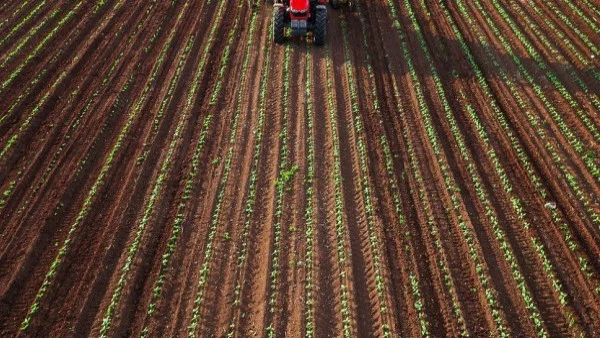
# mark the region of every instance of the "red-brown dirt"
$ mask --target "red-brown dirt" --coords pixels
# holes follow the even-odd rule
[[[431,1],[385,0],[359,1],[356,10],[329,8],[327,45],[316,47],[309,38],[290,38],[282,46],[271,42],[271,6],[261,1],[102,1],[5,1],[0,7],[0,336],[294,337],[599,336],[600,325],[600,55],[593,55],[600,44],[600,7],[595,1],[563,1],[552,6],[542,1]]]

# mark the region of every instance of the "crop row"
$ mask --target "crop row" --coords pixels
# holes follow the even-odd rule
[[[30,0],[24,0],[17,9],[13,9],[13,11],[9,17],[7,14],[7,16],[4,20],[0,21],[0,30],[7,23],[11,21],[9,20],[16,18],[19,14],[20,16],[22,9],[29,4]],[[8,6],[12,4],[12,3],[8,1],[4,1],[0,6],[0,12],[4,11]]]
[[[173,222],[171,233],[164,252],[161,257],[161,263],[159,273],[152,289],[152,297],[147,309],[147,320],[153,316],[162,291],[169,265],[182,229],[182,225],[186,218],[185,213],[187,206],[187,202],[191,196],[195,178],[197,177],[200,169],[200,157],[203,152],[207,137],[212,121],[213,115],[209,114],[204,119],[202,125],[202,129],[192,157],[190,170],[187,175],[184,186],[184,191],[179,201],[177,208],[176,216]],[[180,60],[166,95],[153,123],[153,129],[151,134],[155,134],[166,109],[173,101],[173,93],[179,81],[183,68],[188,58],[183,56]],[[148,326],[144,326],[141,335],[145,338],[148,334]],[[189,40],[190,45],[194,39],[193,35]],[[202,56],[206,59],[206,53]]]
[[[465,142],[464,137],[461,133],[450,109],[443,89],[436,71],[431,63],[431,57],[426,53],[427,58],[430,63],[431,69],[438,88],[438,94],[442,100],[447,120],[450,125],[454,138],[458,145],[462,159],[468,164],[467,169],[469,173],[473,178],[480,201],[488,208],[486,211],[490,215],[489,205],[491,205],[486,195],[482,193],[481,179],[475,169],[473,159],[469,152]],[[494,156],[492,161],[505,192],[509,197],[513,207],[514,211],[517,215],[522,227],[529,231],[529,224],[525,217],[520,199],[512,194],[513,188],[510,184],[503,168],[499,167],[499,160]],[[551,266],[545,254],[543,247],[537,243],[536,239],[532,237],[533,247],[535,247],[545,265],[545,270],[553,284],[561,296],[561,302],[565,300],[565,295],[561,290],[561,286],[554,276],[551,271]],[[536,322],[535,318],[539,317],[539,311],[531,304],[526,304],[532,313],[539,336],[545,334],[543,327]],[[500,229],[495,227],[494,231],[499,240],[504,240],[506,236]],[[506,259],[513,260],[514,254],[505,250]],[[494,217],[489,219],[492,224],[496,224],[498,220]],[[506,331],[502,330],[498,333],[503,336],[509,335]],[[490,300],[490,304],[493,306],[498,303],[494,300]],[[471,118],[476,118],[476,115],[471,114]],[[487,153],[496,155],[492,151]],[[486,277],[485,284],[489,283]],[[515,278],[520,279],[517,274]],[[419,35],[419,28],[417,32]]]
[[[75,54],[68,67],[64,68],[56,80],[52,84],[50,88],[46,90],[45,94],[26,117],[19,127],[19,128],[8,140],[0,152],[0,161],[3,159],[7,152],[7,151],[11,149],[19,138],[21,133],[28,128],[33,118],[37,115],[60,84],[64,81],[71,69],[73,69],[79,61],[80,54]],[[59,23],[57,27],[45,37],[44,42],[57,32],[59,27],[65,22],[69,20],[76,12],[76,9],[81,5],[81,1],[76,7],[71,10]],[[37,55],[38,48],[44,45],[41,42],[38,46],[17,69],[17,73],[21,71],[23,67],[27,64],[29,60]],[[9,81],[12,81],[12,74],[5,84],[8,85]],[[105,20],[100,26],[104,26],[109,20]],[[18,101],[21,100],[23,96],[19,96]],[[5,88],[4,84],[1,89]],[[57,58],[53,58],[54,62]],[[11,108],[15,107],[15,103]],[[14,71],[13,74],[17,74]]]
[[[505,170],[500,166],[499,161],[493,150],[489,145],[487,136],[484,132],[471,107],[467,104],[467,109],[480,135],[482,141],[488,148],[487,153],[490,157],[505,192],[509,195],[512,207],[525,229],[529,230],[529,223],[525,221],[524,208],[522,203],[516,196],[511,196],[513,189],[508,178],[506,178]],[[566,306],[566,296],[560,284],[554,275],[551,265],[543,247],[534,236],[529,236],[532,242],[531,245],[535,250],[539,258],[543,264],[544,271],[550,280],[555,292],[559,297],[562,306]],[[451,22],[454,31],[460,41],[461,47],[466,54],[469,61],[476,74],[478,81],[482,88],[486,90],[488,97],[492,96],[479,68],[477,67],[473,57],[453,21]],[[517,151],[518,156],[537,188],[541,186],[537,177],[531,168],[530,162],[527,159],[523,150],[510,130],[507,130],[507,135],[511,138],[511,142]],[[492,100],[492,109],[500,121],[504,128],[508,129],[508,125],[502,116],[496,102]],[[443,7],[447,17],[450,17],[447,8]],[[461,0],[458,4],[460,9],[464,4]],[[570,316],[569,311],[564,309],[565,313]]]
[[[306,246],[304,258],[305,262],[305,274],[304,297],[305,301],[304,316],[305,337],[310,338],[314,337],[315,316],[314,315],[314,296],[315,288],[313,277],[314,279],[315,239],[314,235],[315,227],[315,212],[314,208],[315,200],[315,152],[314,129],[314,112],[313,89],[313,78],[311,75],[314,68],[312,55],[308,52],[308,44],[306,50],[306,76],[305,80],[306,106],[307,136],[307,172],[305,180],[306,186],[305,235]]]
[[[473,175],[472,157],[468,155],[466,144],[463,137],[460,133],[457,125],[450,110],[443,87],[432,62],[431,56],[425,48],[424,42],[422,39],[422,46],[426,53],[427,60],[429,61],[432,74],[438,90],[438,94],[442,101],[447,119],[450,124],[451,129],[458,144],[462,156],[466,163],[471,163],[467,168],[470,169],[470,174]],[[526,218],[522,201],[512,193],[514,189],[505,173],[504,169],[500,167],[499,160],[495,157],[495,153],[488,151],[488,154],[493,155],[492,160],[500,181],[511,202],[512,208],[525,231],[529,231],[530,225]],[[532,246],[536,251],[540,260],[544,263],[544,270],[560,298],[561,305],[566,306],[566,294],[562,291],[562,287],[554,275],[551,264],[545,252],[543,245],[539,244],[534,236],[529,236],[532,242]],[[415,29],[420,38],[423,38],[418,27]],[[409,9],[410,16],[413,17],[412,10]],[[485,203],[490,203],[486,199]]]
[[[531,30],[533,31],[535,35],[557,60],[561,62],[565,70],[567,70],[571,79],[583,90],[589,100],[594,104],[597,109],[600,109],[600,102],[598,99],[598,93],[592,92],[580,77],[570,62],[566,60],[564,56],[560,54],[556,47],[541,30],[539,26],[534,22],[531,19],[515,1],[511,0],[510,5],[519,17],[523,19]],[[571,94],[565,91],[564,97]],[[593,130],[593,128],[588,128],[589,130]],[[586,122],[587,125],[590,122]]]
[[[565,45],[568,50],[575,56],[584,67],[589,67],[588,71],[590,72],[597,81],[600,81],[600,71],[593,67],[593,63],[591,59],[587,55],[583,55],[575,46],[569,37],[565,35],[565,33],[562,28],[557,27],[551,19],[546,15],[542,11],[539,6],[534,3],[528,3],[533,10],[540,19],[544,21],[545,25],[550,29],[554,38],[557,43],[561,43]]]
[[[511,19],[506,10],[497,0],[491,0],[494,6],[500,15],[508,25],[529,54],[543,72],[544,71],[546,76],[568,104],[571,106],[585,126],[592,135],[596,141],[600,141],[600,135],[596,127],[578,104],[558,77],[556,73],[550,69],[540,54],[529,40],[520,29],[516,23]]]
[[[227,338],[234,338],[240,316],[238,313],[243,293],[243,285],[245,281],[245,268],[248,257],[248,238],[254,213],[254,208],[256,200],[258,176],[259,161],[261,154],[265,115],[266,109],[266,99],[270,59],[270,43],[265,50],[266,56],[262,66],[262,73],[260,77],[258,109],[258,121],[253,133],[255,137],[253,149],[252,166],[249,180],[248,193],[246,200],[244,212],[244,223],[240,237],[241,243],[237,253],[236,263],[234,276],[235,280],[235,284],[233,292],[232,313],[232,317],[228,329]],[[254,8],[250,26],[250,37],[248,40],[246,48],[246,55],[242,68],[241,88],[246,84],[247,75],[254,35],[258,10]],[[243,96],[243,91],[241,90],[238,95],[237,109],[241,108]],[[270,25],[267,30],[270,31]]]
[[[543,3],[554,12],[567,27],[572,29],[576,34],[580,38],[593,54],[591,55],[600,55],[600,51],[599,47],[594,44],[585,33],[581,32],[578,26],[572,22],[566,14],[562,13],[558,7],[555,3],[550,1],[547,1]]]
[[[444,3],[440,1],[440,5],[443,12],[449,23],[462,51],[465,55],[475,75],[477,82],[484,93],[489,99],[489,105],[498,122],[503,129],[517,155],[519,161],[536,188],[539,195],[544,201],[548,198],[548,193],[539,176],[535,171],[532,163],[519,140],[515,135],[503,114],[486,81],[482,72],[468,46],[462,34],[453,19]],[[564,222],[556,212],[552,212],[552,216],[555,224],[564,224]],[[567,231],[566,237],[570,238],[574,237],[571,231]],[[569,247],[573,247],[574,244],[570,244]],[[580,257],[580,260],[585,258]]]
[[[28,15],[24,18],[17,24],[13,26],[11,30],[0,40],[0,47],[16,32],[23,26],[29,22],[32,17],[36,15],[41,8],[46,4],[46,0],[40,1],[36,7],[30,11]],[[51,16],[42,21],[39,25],[32,29],[29,33],[18,46],[24,45],[28,40],[31,37],[35,34],[35,31],[45,23],[53,18],[54,15],[56,15],[57,11],[53,11]],[[12,54],[17,53],[13,51],[20,47],[17,47],[10,52],[8,57],[5,58],[0,66],[0,68],[4,68],[5,64],[10,56]],[[24,2],[27,3],[27,1]]]
[[[275,216],[273,227],[273,250],[271,254],[270,282],[269,289],[268,311],[272,316],[277,308],[277,283],[280,272],[279,258],[281,250],[281,239],[282,215],[285,186],[291,175],[286,175],[286,173],[292,173],[293,169],[288,169],[288,134],[287,123],[290,112],[289,107],[290,81],[290,47],[289,44],[285,47],[283,71],[282,111],[283,109],[282,129],[279,135],[281,144],[279,152],[280,156],[277,181],[276,179]],[[275,329],[272,321],[266,328],[268,338],[275,337]]]
[[[204,253],[201,261],[203,262],[199,272],[196,295],[194,299],[191,322],[189,326],[188,337],[194,337],[197,329],[200,323],[202,306],[205,299],[205,290],[211,271],[214,248],[216,246],[215,239],[218,240],[218,236],[222,207],[231,169],[231,165],[233,154],[233,146],[237,133],[238,120],[240,110],[236,110],[235,115],[232,120],[232,125],[227,156],[224,165],[224,169],[219,186],[216,202],[208,229],[207,241],[205,246]],[[229,32],[221,61],[221,65],[219,75],[211,97],[215,97],[222,87],[218,84],[223,80],[224,71],[222,71],[228,63],[233,44],[236,40],[236,32],[238,27],[240,8],[236,15],[234,25]],[[220,18],[226,1],[221,1],[218,14]],[[242,2],[238,6],[243,6]],[[209,44],[206,50],[208,52]]]
[[[514,97],[515,101],[524,112],[531,125],[542,141],[545,147],[550,153],[551,157],[559,169],[562,171],[565,178],[588,213],[594,223],[600,222],[600,217],[593,208],[592,204],[572,171],[558,153],[555,145],[551,143],[543,128],[539,117],[533,114],[531,109],[528,106],[522,92],[501,66],[500,62],[495,56],[491,47],[485,40],[481,31],[478,28],[475,32],[479,41],[483,47],[489,58]],[[472,20],[466,11],[466,7],[462,1],[458,5],[460,14],[471,24]],[[587,157],[590,165],[595,167],[590,152]],[[580,140],[574,140],[577,142],[581,145]],[[558,113],[554,109],[554,116]],[[600,175],[600,172],[596,172],[596,176]],[[571,140],[575,137],[571,134]]]
[[[494,321],[496,334],[505,337],[509,336],[509,332],[506,326],[506,321],[504,312],[501,308],[491,281],[488,277],[489,272],[484,259],[482,259],[483,253],[473,227],[470,221],[464,219],[463,214],[467,214],[464,204],[459,202],[461,198],[451,175],[448,171],[448,165],[446,157],[442,156],[443,161],[441,167],[442,172],[446,189],[450,194],[452,205],[456,213],[457,223],[463,237],[463,241],[467,244],[469,255],[472,261],[484,295],[490,312]],[[427,47],[422,31],[417,21],[413,10],[409,3],[405,2],[409,15],[418,37],[429,67],[429,71],[432,75],[438,97],[442,106],[442,109],[454,138],[457,144],[463,159],[471,169],[473,165],[472,159],[466,156],[466,146],[463,137],[458,132],[458,128],[449,102],[440,77],[435,66],[430,52]],[[425,121],[426,125],[430,123],[428,114],[425,114]],[[428,13],[428,8],[424,6],[421,10]]]
[[[35,48],[16,69],[13,70],[8,78],[1,83],[0,88],[0,93],[6,89],[9,84],[22,72],[25,66],[29,64],[34,58],[36,58],[41,49],[45,46],[47,42],[51,40],[59,31],[62,26],[73,18],[83,3],[83,1],[79,1],[58,23],[39,43]]]
[[[440,142],[436,134],[420,81],[417,74],[408,46],[406,38],[400,24],[395,6],[392,2],[388,1],[395,27],[402,43],[403,54],[406,61],[418,103],[419,110],[425,124],[425,130],[434,154],[442,162],[439,167],[443,175],[447,190],[452,195],[453,211],[457,211],[460,198],[457,194],[457,190],[448,171],[449,167],[440,147]],[[423,186],[419,190],[419,198],[426,214],[427,223],[430,228],[430,234],[433,238],[434,244],[440,257],[439,266],[442,277],[452,302],[453,313],[461,335],[464,336],[468,335],[462,310],[456,292],[456,286],[447,263],[447,254],[442,245],[438,228],[431,209],[431,203]],[[414,172],[414,177],[417,183],[423,185],[424,181],[419,171],[418,160],[409,133],[405,132],[405,136],[411,165]],[[409,3],[405,2],[409,16],[418,35],[423,51],[427,52],[421,31],[416,22],[413,10]],[[458,218],[464,231],[468,229],[459,213],[453,217]],[[486,295],[492,296],[493,292],[486,292]],[[496,322],[503,322],[496,317]],[[404,113],[400,117],[405,120]],[[474,263],[478,266],[479,259]],[[490,301],[489,307],[494,303]],[[482,280],[482,285],[486,285]]]
[[[150,197],[147,201],[143,215],[138,225],[134,240],[127,251],[127,256],[124,265],[121,270],[121,274],[104,315],[100,332],[100,337],[106,337],[110,329],[113,318],[114,312],[118,303],[134,258],[137,252],[142,236],[149,221],[157,199],[160,194],[162,187],[171,166],[171,162],[178,143],[186,120],[192,107],[186,106],[180,117],[172,138],[171,142],[168,147],[153,188]],[[194,41],[195,36],[193,34],[189,39],[187,44],[179,61],[186,59]],[[194,80],[196,85],[199,76],[202,72],[198,72]],[[180,15],[180,19],[188,4],[186,2]],[[194,94],[195,87],[191,88],[190,95]],[[171,81],[176,81],[175,76]]]
[[[550,99],[548,98],[540,84],[537,83],[531,73],[523,64],[521,60],[503,34],[499,30],[494,21],[485,10],[479,1],[474,1],[474,4],[477,8],[480,14],[485,20],[490,28],[499,40],[502,45],[526,80],[530,83],[535,94],[543,103],[546,109],[560,129],[568,142],[581,157],[587,167],[594,178],[600,181],[600,170],[594,160],[591,151],[584,145],[582,141],[571,129]]]
[[[384,273],[382,270],[386,267],[379,243],[382,243],[377,233],[374,217],[375,210],[373,205],[371,191],[373,190],[368,179],[369,175],[364,126],[360,113],[358,103],[357,83],[354,77],[351,65],[348,42],[348,35],[346,31],[346,21],[342,18],[342,34],[346,63],[346,70],[350,91],[350,101],[354,118],[354,129],[357,136],[356,144],[360,160],[360,188],[364,200],[367,222],[368,235],[375,275],[375,285],[377,293],[379,314],[382,322],[382,330],[383,337],[391,337],[391,331],[390,318],[387,310],[391,307],[386,298],[386,290]],[[357,12],[361,23],[362,41],[365,50],[369,50],[365,28],[365,20],[360,6],[357,4]],[[380,115],[380,104],[376,95],[376,88],[372,82],[373,93],[373,106],[375,112]],[[367,53],[366,56],[367,70],[370,79],[374,79],[374,73]]]
[[[347,251],[346,245],[348,236],[343,214],[344,210],[342,191],[342,187],[341,158],[339,140],[338,111],[336,107],[333,93],[334,89],[332,80],[335,76],[330,55],[330,51],[327,49],[325,54],[326,68],[327,94],[327,110],[329,113],[329,122],[331,125],[331,134],[333,146],[334,170],[335,219],[336,249],[338,268],[338,276],[340,284],[340,297],[342,328],[344,337],[352,337],[355,333],[352,324],[352,316],[350,309],[351,294],[348,285],[351,281],[346,272],[349,268],[352,260],[351,253]]]
[[[89,112],[94,103],[96,103],[101,92],[107,87],[109,80],[115,72],[115,71],[124,59],[124,52],[121,52],[113,62],[110,68],[100,84],[89,99],[84,108],[76,116],[63,136],[63,141],[51,159],[38,183],[31,189],[30,198],[35,197],[42,184],[45,183],[50,173],[55,167],[60,156],[66,148],[69,141],[77,130],[81,122]],[[134,31],[128,36],[127,43],[123,46],[129,46],[141,28],[141,24],[145,21],[153,5],[152,3],[145,16],[140,22]],[[67,103],[63,108],[62,113],[64,113],[79,93],[81,88],[78,86],[69,96]],[[3,193],[5,202],[12,194],[12,189],[6,189]],[[109,22],[107,17],[99,26],[98,31],[102,31],[102,28]],[[19,181],[22,175],[26,171],[22,170],[17,173],[15,181]],[[30,203],[26,201],[19,210],[19,214]],[[116,34],[122,31],[124,23],[122,22]],[[19,101],[27,95],[20,95],[17,101]],[[3,210],[3,204],[0,200],[0,210]],[[35,82],[39,81],[39,77],[36,77]],[[44,69],[41,74],[45,73],[47,69]],[[31,87],[27,87],[27,91],[31,89]],[[13,108],[17,102],[11,107]]]
[[[593,18],[589,18],[586,14],[582,12],[581,8],[579,6],[572,4],[574,3],[570,0],[564,0],[563,2],[567,4],[570,9],[592,29],[595,34],[600,34],[600,30],[596,24],[594,19]]]
[[[149,93],[152,89],[159,72],[166,58],[167,52],[175,35],[177,24],[172,30],[158,57],[150,77],[146,82],[146,86],[134,106],[134,108],[129,114],[126,122],[119,133],[117,139],[104,162],[99,174],[88,193],[80,210],[77,214],[75,221],[71,224],[66,238],[60,247],[58,252],[46,274],[43,282],[28,313],[21,326],[22,331],[27,329],[33,316],[39,308],[41,302],[52,283],[60,265],[61,265],[70,248],[75,233],[89,212],[92,204],[96,196],[104,183],[105,178],[111,168],[129,133],[134,122],[145,104],[149,98]],[[129,77],[130,79],[121,92],[127,92],[133,77]],[[120,105],[116,101],[115,106]],[[87,160],[84,158],[83,163]]]

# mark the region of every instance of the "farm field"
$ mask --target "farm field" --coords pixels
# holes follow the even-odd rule
[[[599,337],[600,325],[600,3],[593,0],[532,1],[510,0],[358,0],[356,11],[328,9],[328,39],[323,48],[296,37],[281,45],[271,43],[272,7],[261,0],[241,1],[10,0],[0,2],[0,336],[108,337]]]

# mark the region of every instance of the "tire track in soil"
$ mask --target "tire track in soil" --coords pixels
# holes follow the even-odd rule
[[[310,47],[313,51],[314,64],[312,73],[314,98],[314,119],[323,123],[315,123],[315,144],[321,145],[315,148],[315,197],[316,202],[315,233],[315,253],[313,278],[315,282],[314,297],[314,314],[315,320],[314,337],[334,337],[342,331],[338,296],[341,292],[338,278],[340,267],[333,248],[337,247],[335,229],[336,206],[335,198],[336,194],[334,185],[336,170],[335,159],[339,150],[335,145],[334,138],[339,138],[329,115],[330,111],[335,111],[336,107],[329,105],[328,98],[329,93],[334,97],[332,103],[336,102],[335,95],[332,91],[333,85],[329,88],[328,81],[334,82],[335,78],[330,74],[329,65],[329,52],[322,48],[314,49]]]
[[[376,93],[377,85],[372,81],[373,67],[373,61],[380,59],[377,50],[370,45],[375,39],[370,30],[371,26],[364,15],[362,6],[358,5],[355,16],[348,15],[348,35],[362,37],[361,48],[354,48],[350,60],[364,60],[351,62],[354,66],[355,79],[351,83],[358,94],[355,103],[359,105],[354,113],[355,137],[355,145],[357,149],[356,167],[361,168],[356,177],[360,179],[356,183],[356,194],[362,193],[360,197],[365,222],[360,232],[360,236],[367,265],[367,286],[370,293],[369,298],[374,300],[371,308],[377,308],[371,312],[379,332],[377,334],[383,336],[396,335],[399,330],[395,318],[397,318],[396,307],[390,294],[391,276],[387,253],[379,247],[379,243],[386,244],[382,230],[381,210],[377,208],[378,200],[369,194],[377,195],[375,187],[382,188],[374,183],[380,177],[383,186],[388,184],[386,170],[379,160],[383,157],[378,151],[381,145],[380,140],[381,133],[380,126],[381,107]],[[361,154],[360,146],[366,147],[365,154]]]
[[[343,196],[345,211],[347,218],[348,237],[352,260],[352,272],[348,278],[354,282],[350,292],[354,293],[355,302],[353,311],[356,315],[357,335],[362,336],[382,336],[382,320],[378,315],[379,304],[376,296],[371,297],[371,293],[375,292],[374,268],[372,264],[372,253],[368,244],[367,218],[364,197],[361,193],[362,189],[361,176],[361,166],[357,146],[359,136],[354,126],[354,105],[358,103],[352,95],[355,83],[351,81],[348,67],[344,67],[340,72],[342,76],[340,85],[336,86],[337,108],[339,124],[344,127],[339,128],[340,152],[347,155],[341,157],[341,172],[343,184]],[[344,45],[342,43],[338,48],[334,49],[332,55],[333,64],[343,65],[347,62],[351,62],[357,68],[364,68],[363,61],[355,58],[352,54],[350,61],[346,61]],[[334,29],[330,35],[342,37],[346,33],[344,29],[338,30]],[[336,27],[345,25],[345,18],[340,17],[345,14],[340,14]],[[360,36],[360,31],[354,34]]]

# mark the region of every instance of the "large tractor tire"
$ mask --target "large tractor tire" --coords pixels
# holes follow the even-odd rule
[[[326,8],[320,7],[322,8],[317,8],[315,23],[314,36],[314,43],[319,46],[321,46],[325,44],[327,36],[327,12]]]
[[[330,4],[333,9],[339,9],[340,6],[339,1],[340,0],[330,0]]]
[[[282,6],[275,6],[273,9],[273,42],[278,44],[282,44],[285,40],[284,31],[284,17],[285,13]]]

